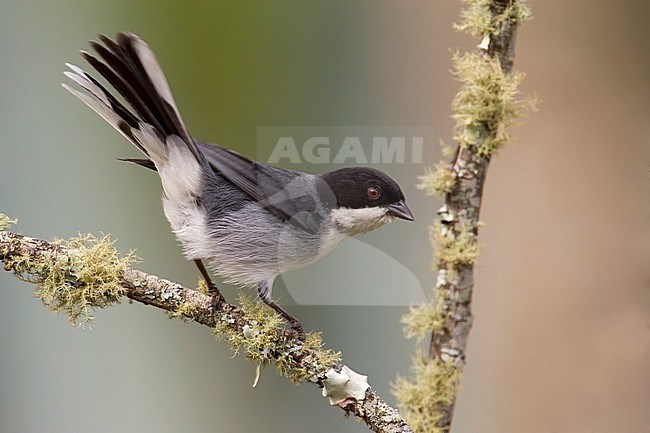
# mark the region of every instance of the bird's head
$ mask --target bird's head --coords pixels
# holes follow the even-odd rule
[[[340,230],[350,235],[368,232],[377,228],[398,218],[410,221],[414,220],[413,214],[406,204],[404,195],[398,184],[391,178],[380,170],[367,167],[356,167],[354,168],[344,168],[321,175],[328,198],[323,199],[332,208],[332,218]]]

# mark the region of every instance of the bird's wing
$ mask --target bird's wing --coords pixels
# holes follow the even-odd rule
[[[252,160],[231,150],[207,143],[196,142],[215,172],[219,173],[244,192],[253,198],[269,212],[284,221],[294,225],[308,232],[314,233],[318,229],[321,217],[318,212],[316,190],[304,184],[305,173],[269,166]]]
[[[305,174],[294,171],[269,166],[252,160],[234,151],[223,148],[217,145],[195,140],[196,144],[215,173],[219,174],[260,204],[267,211],[278,218],[311,233],[315,233],[318,229],[322,217],[317,206],[316,190],[304,187],[299,180]],[[156,171],[154,164],[149,159],[122,159],[131,162]]]

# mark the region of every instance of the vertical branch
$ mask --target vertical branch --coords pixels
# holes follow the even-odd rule
[[[460,239],[468,229],[476,241],[484,184],[492,153],[502,143],[487,144],[497,139],[504,125],[490,116],[478,116],[472,121],[457,125],[456,137],[459,141],[451,171],[456,182],[445,195],[445,204],[438,212],[440,217],[439,234],[442,238],[455,240]],[[442,301],[441,310],[444,318],[442,326],[432,332],[428,355],[430,361],[452,362],[461,372],[464,366],[467,343],[473,320],[471,305],[474,283],[474,260],[451,261],[441,257],[436,270],[438,299]],[[522,7],[517,0],[493,0],[485,2],[490,15],[490,26],[478,48],[477,65],[498,65],[504,74],[511,74],[514,60],[515,37],[521,14],[512,9]],[[437,425],[443,431],[449,431],[456,401],[455,397],[450,403],[434,408],[442,414]],[[466,87],[478,85],[487,76],[471,77],[464,75],[457,58],[458,73]],[[485,106],[490,105],[494,95],[485,95]],[[463,115],[455,114],[456,120],[466,120]],[[463,99],[463,89],[456,100]],[[476,137],[467,141],[466,137]]]
[[[518,87],[524,75],[512,72],[516,29],[522,21],[530,18],[530,12],[523,0],[463,0],[467,5],[456,28],[482,38],[477,52],[454,56],[455,76],[463,84],[453,102],[453,117],[456,121],[454,139],[458,144],[451,164],[439,163],[434,170],[421,178],[421,187],[433,195],[444,195],[445,203],[438,212],[439,220],[431,227],[436,259],[436,286],[435,299],[428,304],[412,310],[404,319],[407,336],[418,337],[423,345],[427,334],[431,333],[427,351],[422,347],[415,358],[415,381],[399,379],[394,390],[409,422],[417,432],[449,433],[458,391],[458,384],[464,367],[467,344],[473,320],[471,305],[474,283],[474,264],[479,252],[478,240],[479,219],[485,180],[491,157],[509,139],[505,129],[534,106],[534,101],[517,99]]]

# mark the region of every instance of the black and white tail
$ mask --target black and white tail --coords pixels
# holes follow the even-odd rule
[[[100,42],[90,42],[98,57],[81,50],[81,55],[123,98],[130,107],[125,106],[96,79],[76,65],[66,64],[71,70],[64,73],[86,91],[78,90],[65,84],[62,85],[96,112],[146,155],[147,159],[129,160],[158,171],[163,184],[165,213],[181,242],[187,246],[184,231],[191,220],[203,217],[197,213],[196,203],[202,194],[202,177],[206,170],[210,170],[205,157],[188,132],[179,113],[164,75],[153,53],[146,43],[136,35],[128,33],[119,33],[115,41],[103,35],[99,35]],[[194,228],[200,229],[204,224],[195,220]]]
[[[178,111],[165,77],[153,53],[146,43],[136,35],[128,33],[119,33],[115,41],[103,35],[99,35],[100,43],[91,40],[90,44],[102,60],[85,51],[81,51],[81,55],[117,90],[132,108],[133,113],[122,104],[94,78],[77,66],[69,64],[71,71],[65,71],[66,75],[87,90],[89,94],[77,91],[65,84],[63,86],[74,94],[99,114],[148,156],[151,157],[134,136],[132,130],[139,130],[141,122],[150,125],[159,134],[161,139],[170,135],[174,135],[182,139],[199,162],[203,163],[204,159],[187,130]]]

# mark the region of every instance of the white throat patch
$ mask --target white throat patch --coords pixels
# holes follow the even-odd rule
[[[394,221],[395,217],[387,213],[388,209],[384,207],[369,207],[360,209],[343,208],[333,209],[331,214],[334,221],[343,233],[350,235],[369,232],[383,225]]]

